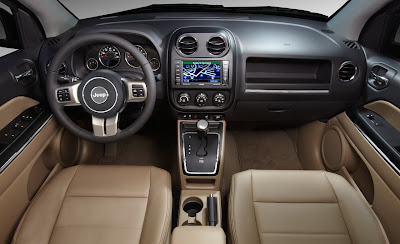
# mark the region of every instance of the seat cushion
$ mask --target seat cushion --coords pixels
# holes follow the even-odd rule
[[[76,166],[63,170],[40,192],[29,207],[19,225],[14,237],[14,243],[28,243],[32,244],[47,243],[102,244],[109,243],[128,244],[137,243],[164,243],[168,241],[171,228],[172,201],[170,175],[166,171],[153,167],[119,166]]]
[[[291,243],[304,244],[322,243],[326,244],[369,243],[379,244],[388,242],[386,235],[381,224],[368,204],[351,186],[344,178],[336,174],[320,171],[276,171],[250,170],[233,175],[229,204],[229,221],[231,238],[235,244],[262,244],[272,243],[287,244]]]

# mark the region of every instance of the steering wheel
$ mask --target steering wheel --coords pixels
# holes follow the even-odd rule
[[[46,91],[49,104],[51,109],[55,116],[62,125],[78,137],[92,142],[105,143],[114,142],[122,139],[134,134],[143,127],[150,117],[154,108],[156,100],[156,83],[152,69],[148,61],[138,49],[131,43],[115,35],[103,33],[98,33],[94,34],[89,34],[76,37],[67,42],[57,53],[53,59],[49,68],[46,85]],[[117,73],[113,71],[105,69],[96,70],[90,73],[81,80],[63,85],[59,85],[57,81],[59,68],[66,57],[78,49],[85,46],[93,44],[101,44],[104,43],[111,44],[121,48],[129,52],[139,63],[145,75],[145,80],[135,80],[131,78],[122,77]],[[145,102],[144,108],[138,118],[128,127],[122,130],[118,127],[119,117],[128,102]],[[82,106],[86,112],[92,116],[92,122],[93,132],[84,129],[75,124],[64,111],[64,106]]]

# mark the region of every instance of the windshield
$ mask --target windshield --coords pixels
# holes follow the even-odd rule
[[[230,7],[276,7],[300,10],[302,10],[323,15],[328,18],[343,6],[349,0],[200,0],[184,0],[186,1],[178,0],[129,0],[59,0],[63,5],[77,17],[80,19],[84,19],[89,18],[116,13],[129,10],[146,7],[155,4],[197,4],[220,5],[227,8]]]

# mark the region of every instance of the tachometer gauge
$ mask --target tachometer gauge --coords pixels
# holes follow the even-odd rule
[[[139,68],[140,66],[140,65],[136,59],[128,52],[125,52],[125,59],[128,65],[134,68]],[[136,45],[136,46],[143,55],[147,58],[147,53],[145,49],[141,46],[140,45]]]
[[[156,58],[151,58],[149,62],[151,66],[153,71],[155,71],[159,70],[160,66],[160,61]]]
[[[86,65],[87,69],[91,70],[92,71],[97,70],[98,66],[99,65],[97,60],[94,58],[90,58],[86,61]]]
[[[106,45],[99,50],[99,55],[98,53],[99,59],[101,64],[108,68],[113,68],[117,66],[120,62],[121,54],[120,56],[120,51],[114,46]]]

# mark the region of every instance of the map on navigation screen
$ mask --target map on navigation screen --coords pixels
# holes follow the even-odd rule
[[[183,82],[188,83],[192,82],[205,83],[211,82],[214,83],[220,83],[221,81],[221,76],[220,78],[221,70],[221,62],[183,62]]]

